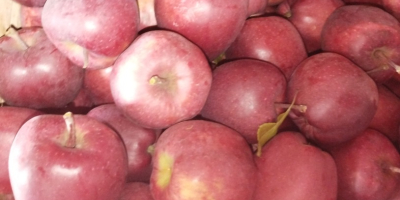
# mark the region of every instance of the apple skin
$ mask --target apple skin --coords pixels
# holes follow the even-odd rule
[[[151,193],[149,184],[141,182],[129,182],[131,183],[127,183],[123,191],[120,199],[118,200],[154,200],[154,199]]]
[[[22,5],[20,9],[21,23],[21,27],[27,27],[38,26],[42,26],[41,21],[41,15],[43,7],[30,7],[24,6]]]
[[[156,141],[159,130],[146,129],[135,124],[123,115],[123,113],[113,104],[105,104],[96,107],[89,111],[87,115],[107,125],[117,132],[121,137],[124,142],[128,157],[128,176],[127,181],[130,182],[142,181],[143,182],[149,182],[152,166],[151,164],[152,156],[149,151],[149,147],[153,145]]]
[[[55,46],[77,65],[89,68],[104,68],[112,65],[116,59],[129,45],[137,35],[139,23],[139,13],[137,1],[131,0],[116,0],[112,1],[92,0],[71,0],[67,1],[61,0],[47,0],[42,12],[42,22],[43,28],[48,36]],[[86,55],[88,58],[86,62]]]
[[[211,68],[203,52],[198,47],[182,36],[171,31],[161,30],[156,30],[147,32],[139,36],[126,51],[120,55],[113,67],[110,79],[111,90],[114,101],[118,108],[129,118],[139,125],[147,128],[156,129],[162,129],[170,126],[180,121],[190,119],[199,114],[205,103],[211,86],[212,78]]]
[[[377,110],[374,116],[369,125],[369,128],[375,129],[383,134],[389,138],[395,145],[398,144],[400,135],[399,136],[400,120],[400,99],[392,92],[386,87],[382,85],[378,85],[379,98]]]
[[[264,14],[267,7],[267,1],[265,0],[249,0],[248,12],[248,16],[256,16]]]
[[[69,103],[78,95],[79,91],[82,86],[84,73],[83,69],[71,63],[69,59],[56,49],[56,48],[48,39],[42,28],[38,27],[27,27],[18,30],[17,33],[27,47],[23,46],[10,36],[6,36],[0,37],[0,86],[0,96],[8,105],[38,109],[45,108],[58,108],[66,106]]]
[[[214,122],[199,120],[190,120],[175,124],[164,131],[161,135],[156,145],[153,157],[153,169],[150,184],[150,189],[155,200],[192,199],[222,199],[237,200],[252,199],[255,185],[256,169],[251,150],[245,139],[237,132],[223,125]]]
[[[210,61],[213,61],[229,47],[238,35],[243,26],[248,15],[248,0],[232,0],[228,1],[224,0],[155,0],[155,13],[158,27],[174,31],[182,35],[200,47],[205,53]]]
[[[255,156],[255,162],[258,170],[255,194],[253,200],[275,199],[284,200],[336,200],[337,194],[337,179],[336,166],[332,156],[318,148],[308,143],[306,139],[301,133],[288,131],[279,133],[274,137],[263,147],[261,157]]]
[[[307,106],[305,113],[294,109],[289,115],[299,128],[306,138],[316,143],[320,147],[325,149],[339,144],[349,140],[355,137],[368,127],[376,112],[377,108],[379,95],[376,83],[360,68],[348,59],[340,54],[324,52],[309,57],[300,64],[296,69],[288,83],[287,90],[287,94],[288,102],[292,102],[296,94],[297,95],[295,104]]]
[[[285,103],[286,83],[286,79],[282,72],[277,67],[270,63],[263,61],[252,59],[240,59],[224,63],[218,66],[213,72],[213,78],[210,92],[201,113],[204,118],[218,122],[234,129],[244,136],[249,143],[253,144],[257,143],[257,130],[261,124],[269,122],[275,122],[277,117],[284,110],[276,108],[275,103]]]
[[[284,73],[286,78],[289,78],[295,67],[308,56],[302,39],[298,31],[291,22],[284,18],[276,16],[248,18],[245,24],[239,35],[225,53],[227,59],[252,58],[269,62],[277,66]]]
[[[321,32],[326,20],[333,11],[337,8],[344,5],[344,2],[341,0],[317,0],[319,1],[311,0],[297,0],[291,7],[291,16],[287,19],[292,22],[299,32],[305,44],[308,53],[314,52],[321,49]]]
[[[104,124],[84,115],[73,115],[76,138],[75,147],[68,146],[68,138],[73,132],[68,130],[63,115],[41,115],[32,118],[22,125],[15,138],[10,150],[9,165],[10,179],[15,198],[19,200],[33,200],[54,199],[55,197],[60,200],[69,199],[91,200],[95,199],[100,200],[105,200],[118,199],[123,189],[126,182],[127,170],[127,158],[125,149],[122,141],[118,135],[110,128]]]
[[[382,4],[383,8],[388,12],[392,14],[394,17],[400,21],[400,5],[398,1],[396,0],[381,0],[383,1]]]
[[[374,6],[361,5],[346,5],[338,8],[328,17],[321,33],[321,50],[328,52],[334,52],[344,55],[355,63],[365,71],[377,82],[381,83],[385,81],[395,74],[397,69],[390,64],[392,62],[396,64],[400,64],[400,28],[399,21],[386,11]]]
[[[10,149],[13,141],[17,133],[20,128],[26,121],[35,116],[43,114],[43,113],[37,110],[27,108],[7,106],[3,106],[5,107],[0,107],[0,118],[1,122],[0,131],[0,160],[3,160],[0,163],[0,199],[7,199],[6,196],[11,197],[13,194],[9,177],[8,162]]]
[[[24,6],[29,7],[43,7],[47,0],[12,0]]]
[[[112,96],[110,85],[110,78],[112,70],[112,66],[100,69],[89,69],[85,70],[85,74],[84,79],[83,86],[94,105],[100,105],[105,104],[114,103],[114,100]]]
[[[338,200],[376,200],[387,199],[394,194],[395,190],[400,187],[400,174],[392,171],[390,167],[400,168],[400,156],[394,145],[384,135],[377,131],[372,129],[366,129],[362,134],[350,141],[331,150],[330,152],[334,159],[337,166],[338,176]]]

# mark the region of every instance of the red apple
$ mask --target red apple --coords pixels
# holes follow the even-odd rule
[[[95,107],[87,113],[87,116],[91,117],[109,126],[119,134],[124,142],[127,153],[128,159],[128,176],[127,181],[130,182],[142,181],[143,182],[149,182],[152,166],[151,162],[152,158],[150,149],[156,141],[156,134],[158,130],[147,129],[137,125],[124,116],[122,112],[113,104],[106,104]]]
[[[77,96],[82,85],[84,73],[83,69],[71,63],[69,59],[56,49],[56,48],[48,39],[42,28],[38,27],[28,27],[20,29],[17,32],[11,27],[6,35],[0,38],[0,97],[9,105],[27,107],[39,109],[42,108],[58,108],[66,106],[69,103]]]
[[[98,121],[87,116],[81,115],[72,116],[71,112],[64,115],[42,115],[32,118],[22,125],[17,134],[11,147],[9,159],[9,169],[11,185],[14,193],[15,199],[20,200],[35,200],[54,199],[63,200],[69,199],[92,200],[115,200],[119,198],[125,185],[127,172],[127,158],[125,149],[122,140],[112,129]]]
[[[210,66],[203,52],[198,47],[182,36],[171,31],[161,30],[147,32],[139,36],[117,60],[114,64],[110,79],[112,95],[115,103],[128,117],[141,126],[154,129],[162,129],[170,126],[180,121],[190,119],[199,114],[206,101],[211,85],[212,75]]]
[[[253,58],[269,62],[278,67],[284,74],[286,78],[289,78],[295,67],[308,56],[302,39],[298,31],[291,22],[284,18],[276,16],[248,18],[245,24],[239,35],[226,52],[226,59]]]
[[[264,14],[267,7],[267,1],[265,0],[249,0],[248,12],[248,16],[255,16]]]
[[[129,45],[137,35],[139,23],[139,13],[137,1],[133,0],[116,0],[112,1],[92,0],[47,0],[42,12],[42,24],[45,31],[49,38],[59,50],[65,54],[77,65],[90,68],[104,68],[112,65],[116,59]]]
[[[255,156],[255,160],[258,170],[257,181],[255,193],[253,200],[263,200],[267,199],[286,200],[336,200],[337,194],[337,175],[335,162],[329,154],[316,147],[309,144],[301,133],[297,132],[281,132],[273,138],[263,147],[261,157]]]
[[[330,151],[334,159],[337,166],[338,178],[338,200],[379,200],[388,199],[400,187],[400,156],[394,145],[384,135],[377,131],[372,129],[366,129],[362,134],[350,141],[342,145],[336,147]]]
[[[131,183],[127,183],[123,191],[122,192],[121,198],[118,200],[154,200],[150,190],[149,184],[148,184],[141,182],[129,182]]]
[[[397,19],[400,20],[400,3],[396,0],[381,0],[383,1],[382,4],[384,9],[391,14]]]
[[[12,0],[24,6],[31,7],[43,7],[46,2],[46,0]]]
[[[43,7],[33,7],[21,6],[20,11],[21,23],[21,27],[27,27],[38,26],[42,26],[41,21],[41,16]]]
[[[164,0],[155,0],[155,13],[158,26],[162,28],[174,31],[182,35],[200,47],[211,61],[215,59],[229,47],[238,35],[243,26],[248,15],[248,0]]]
[[[321,49],[321,32],[326,20],[333,11],[344,4],[342,0],[297,0],[291,7],[291,16],[288,18],[293,24],[297,29],[302,37],[306,48],[308,53],[314,52]]]
[[[84,81],[83,86],[94,105],[98,105],[110,103],[114,103],[114,100],[111,93],[110,82],[110,77],[112,70],[112,66],[109,67],[101,69],[87,69],[85,72]]]
[[[400,72],[400,47],[400,26],[399,21],[387,12],[375,6],[363,5],[348,5],[337,8],[327,19],[321,33],[321,47],[323,51],[334,52],[344,55],[355,63],[365,71],[376,81],[381,83],[385,81],[397,72]]]
[[[379,98],[377,110],[374,116],[369,125],[369,127],[378,131],[387,136],[394,144],[398,144],[400,137],[399,133],[400,123],[400,99],[386,87],[382,85],[378,85]]]
[[[324,148],[337,145],[349,140],[355,137],[368,127],[377,109],[378,101],[379,96],[376,83],[360,68],[344,56],[334,53],[320,53],[309,57],[300,64],[290,78],[287,89],[288,102],[292,102],[297,95],[295,104],[307,106],[305,112],[300,112],[297,110],[292,110],[290,116],[307,138]]]
[[[0,199],[9,200],[13,195],[9,177],[8,162],[10,149],[13,141],[17,133],[20,128],[26,121],[35,116],[42,114],[41,112],[36,110],[32,109],[17,107],[6,106],[4,107],[0,107],[0,142],[0,160],[3,162],[0,162]]]
[[[257,131],[260,125],[267,122],[275,122],[278,114],[283,111],[276,109],[275,103],[285,103],[286,79],[282,72],[277,67],[270,63],[258,60],[250,59],[239,59],[233,61],[224,63],[216,68],[213,72],[213,78],[210,92],[201,113],[204,118],[216,121],[234,129],[244,136],[248,142],[252,144],[257,143]]]
[[[210,199],[251,200],[255,185],[255,178],[256,168],[252,156],[251,150],[245,139],[238,133],[232,129],[220,124],[212,122],[199,120],[190,120],[175,124],[164,131],[161,135],[156,145],[153,158],[154,164],[150,184],[150,188],[155,200],[194,199]]]

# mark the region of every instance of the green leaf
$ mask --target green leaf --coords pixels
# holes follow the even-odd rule
[[[285,112],[278,115],[277,118],[277,122],[271,122],[265,123],[259,126],[257,133],[257,137],[258,141],[257,151],[256,155],[261,157],[261,152],[262,148],[270,139],[276,135],[280,126],[286,118],[290,112],[293,106],[296,99],[297,93],[296,93],[293,100],[291,104]]]

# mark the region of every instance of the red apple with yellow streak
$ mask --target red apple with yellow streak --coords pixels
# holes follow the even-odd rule
[[[156,145],[153,160],[153,169],[150,184],[151,191],[155,199],[160,200],[167,200],[180,199],[184,200],[193,199],[214,199],[247,200],[252,199],[253,192],[255,185],[255,175],[256,169],[251,150],[245,139],[238,133],[232,129],[220,124],[212,122],[200,120],[189,120],[174,125],[165,130],[161,135]]]

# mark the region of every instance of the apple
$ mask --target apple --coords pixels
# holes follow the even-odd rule
[[[47,0],[12,0],[24,6],[31,7],[43,7]]]
[[[382,85],[378,85],[379,98],[377,110],[374,116],[369,125],[369,128],[375,129],[389,138],[394,144],[398,144],[400,137],[399,133],[400,123],[400,99],[392,92],[386,87]]]
[[[294,109],[290,114],[290,116],[307,138],[317,144],[323,149],[338,145],[355,137],[367,128],[376,113],[379,95],[376,83],[360,68],[344,56],[336,53],[319,53],[309,57],[300,64],[293,73],[288,83],[287,90],[287,94],[288,102],[292,102],[296,95],[295,104],[307,106],[304,113]]]
[[[27,108],[7,106],[3,106],[5,107],[0,107],[0,118],[1,122],[0,131],[0,160],[3,160],[0,163],[0,199],[9,200],[13,198],[13,194],[9,177],[8,162],[9,154],[12,143],[17,133],[20,128],[26,121],[35,116],[43,114],[43,113],[37,110]]]
[[[223,125],[213,122],[201,120],[188,120],[173,125],[165,130],[161,135],[155,146],[153,161],[153,169],[150,181],[150,189],[155,200],[193,199],[221,199],[238,200],[251,199],[254,191],[256,169],[251,150],[245,139],[237,132]]]
[[[396,0],[382,0],[382,5],[385,10],[391,14],[397,19],[400,20],[400,5],[398,1]]]
[[[249,0],[248,12],[248,16],[252,17],[264,14],[267,7],[267,1],[265,0]]]
[[[118,108],[129,118],[139,125],[147,128],[156,129],[161,129],[166,128],[177,122],[190,119],[199,114],[205,103],[211,86],[212,76],[211,68],[204,54],[200,48],[182,36],[171,31],[161,30],[156,30],[143,33],[119,56],[113,67],[110,79],[111,90],[114,101]]]
[[[308,53],[311,53],[321,49],[321,32],[326,20],[333,11],[337,8],[344,5],[343,0],[317,0],[319,1],[311,0],[297,0],[291,7],[291,16],[287,19],[292,22],[299,32],[305,44]]]
[[[21,27],[27,27],[38,26],[42,26],[41,21],[41,16],[43,7],[30,7],[24,6],[22,5],[20,9],[20,15]]]
[[[240,59],[224,63],[218,66],[213,72],[213,78],[210,92],[201,112],[203,117],[223,124],[237,131],[244,136],[249,143],[253,144],[257,143],[257,130],[261,124],[269,122],[275,122],[277,117],[284,110],[276,108],[275,103],[284,103],[286,98],[285,94],[286,90],[286,79],[282,72],[277,67],[270,63],[263,61],[252,59]]]
[[[127,183],[123,191],[122,192],[121,198],[118,200],[154,200],[154,199],[151,193],[149,184],[141,182],[129,182],[131,183]]]
[[[371,129],[367,129],[361,134],[352,140],[334,148],[330,152],[334,159],[337,166],[338,178],[338,200],[376,200],[387,199],[400,187],[400,156],[394,145],[390,141],[390,140],[378,131]]]
[[[155,0],[155,12],[157,24],[160,28],[171,30],[184,36],[197,45],[203,50],[210,61],[213,61],[229,47],[238,35],[243,26],[248,15],[248,0],[188,0],[184,1],[180,0]]]
[[[8,105],[38,109],[45,108],[58,108],[66,106],[69,103],[78,95],[79,91],[82,86],[84,73],[83,69],[75,65],[56,48],[48,39],[42,28],[38,27],[28,27],[20,29],[17,31],[11,26],[5,36],[0,37],[0,96]]]
[[[321,47],[323,51],[339,53],[345,56],[355,63],[365,71],[376,81],[380,83],[384,82],[396,73],[400,71],[399,63],[400,65],[400,28],[399,21],[387,12],[377,7],[368,5],[345,5],[335,10],[327,19],[321,33]]]
[[[308,56],[302,39],[299,33],[292,23],[286,19],[278,16],[261,16],[247,19],[245,24],[239,35],[225,53],[226,59],[251,58],[257,59],[269,62],[278,67],[284,74],[286,78],[289,78],[295,67]]]
[[[112,66],[104,68],[100,69],[86,69],[85,72],[83,86],[94,105],[99,105],[111,103],[115,103],[111,93],[110,82],[110,77],[112,70]]]
[[[306,139],[301,133],[288,131],[279,133],[274,137],[262,148],[262,152],[260,157],[255,155],[255,162],[258,170],[257,177],[257,182],[253,200],[277,199],[282,200],[337,200],[337,177],[336,166],[332,156],[318,148],[308,143]]]
[[[84,115],[74,115],[67,113],[63,115],[42,115],[32,118],[23,124],[19,130],[11,147],[9,158],[9,170],[11,185],[14,193],[15,199],[20,200],[67,199],[94,200],[115,200],[119,198],[126,182],[127,170],[127,157],[123,142],[113,130],[101,122]]]
[[[111,66],[119,55],[127,48],[137,35],[139,23],[139,13],[137,1],[133,0],[116,0],[112,1],[92,0],[47,0],[42,11],[42,22],[43,28],[50,39],[58,49],[62,52],[77,65],[87,68],[103,68]]]
[[[382,8],[384,9],[395,17],[399,20],[400,20],[400,5],[397,0],[342,0],[348,4],[366,4],[371,5]]]
[[[87,114],[87,116],[91,117],[107,125],[117,132],[121,137],[124,142],[127,153],[128,159],[128,173],[127,182],[135,182],[139,181],[144,182],[149,182],[152,168],[151,160],[152,160],[151,150],[157,138],[157,134],[160,130],[155,130],[144,128],[135,124],[126,117],[123,114],[114,104],[105,104],[96,107],[90,110]]]

